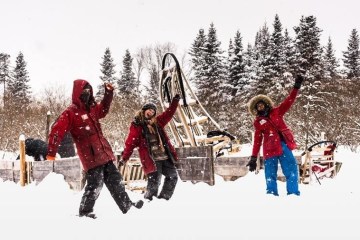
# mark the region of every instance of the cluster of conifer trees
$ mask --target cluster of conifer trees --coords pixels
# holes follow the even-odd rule
[[[317,26],[316,16],[303,16],[298,25],[291,30],[283,29],[279,16],[277,14],[271,27],[264,24],[257,33],[253,43],[244,43],[240,30],[236,31],[225,52],[217,36],[217,30],[212,22],[207,31],[200,28],[187,52],[178,55],[175,44],[170,43],[158,44],[140,48],[132,55],[128,49],[124,54],[119,73],[115,71],[116,65],[109,48],[106,49],[101,62],[101,82],[111,82],[117,89],[110,114],[104,121],[104,129],[110,140],[122,143],[127,133],[129,125],[137,109],[146,101],[158,101],[158,85],[162,56],[167,52],[176,53],[186,76],[194,86],[197,96],[206,109],[220,124],[244,143],[251,141],[252,125],[252,118],[247,110],[247,103],[250,98],[258,94],[266,94],[278,103],[287,96],[293,84],[293,79],[296,74],[303,74],[306,78],[296,103],[286,118],[302,146],[313,143],[319,139],[320,133],[324,132],[327,139],[351,146],[359,146],[360,136],[360,117],[358,113],[359,103],[360,62],[359,37],[356,28],[351,31],[346,50],[342,52],[342,58],[337,60],[330,36],[325,46],[321,44],[320,39],[322,30]],[[33,137],[45,139],[45,115],[50,110],[55,118],[70,102],[58,89],[45,89],[41,99],[35,99],[31,93],[30,80],[23,54],[20,52],[16,59],[15,67],[10,67],[10,55],[0,52],[0,82],[3,86],[0,127],[0,149],[13,150],[17,148],[17,139],[20,133]],[[96,90],[96,96],[101,97],[104,91],[101,84]]]

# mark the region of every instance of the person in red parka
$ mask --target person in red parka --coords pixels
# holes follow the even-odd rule
[[[126,192],[123,184],[121,175],[114,163],[115,159],[111,146],[105,138],[103,134],[99,120],[107,115],[113,98],[113,89],[112,85],[108,83],[104,85],[105,89],[104,98],[100,103],[96,103],[93,94],[92,86],[85,80],[79,79],[73,82],[72,104],[68,107],[62,113],[52,127],[49,135],[48,146],[47,160],[54,160],[60,144],[65,134],[70,132],[77,149],[77,152],[85,172],[86,184],[80,205],[79,212],[79,216],[83,216],[97,218],[93,212],[93,208],[102,188],[104,183],[109,190],[116,203],[122,212],[125,213],[133,206],[137,208],[141,208],[143,204],[141,200],[135,203],[132,202]]]
[[[259,95],[254,97],[250,100],[248,105],[250,113],[256,117],[254,121],[255,134],[254,135],[254,141],[251,158],[247,165],[250,171],[255,171],[257,158],[261,145],[263,145],[263,154],[265,170],[265,174],[267,189],[267,193],[278,196],[277,182],[277,177],[278,163],[280,162],[281,168],[286,178],[287,194],[301,195],[298,186],[298,176],[299,178],[297,162],[291,151],[297,147],[292,132],[287,126],[283,118],[284,114],[288,111],[294,102],[303,81],[303,77],[298,75],[295,80],[294,87],[287,98],[277,107],[274,107],[274,104],[270,98],[264,95]]]
[[[177,171],[174,163],[177,161],[177,156],[175,150],[170,141],[164,129],[166,125],[172,118],[177,108],[180,97],[179,95],[175,95],[169,107],[161,114],[156,117],[156,105],[152,103],[146,103],[136,115],[134,120],[131,124],[129,133],[125,143],[125,148],[122,154],[121,164],[125,164],[128,160],[133,152],[134,148],[138,147],[139,155],[144,172],[147,176],[147,189],[144,198],[151,201],[155,197],[169,200],[173,194],[177,183],[178,177]],[[158,196],[158,191],[161,181],[162,174],[166,177],[160,194]]]

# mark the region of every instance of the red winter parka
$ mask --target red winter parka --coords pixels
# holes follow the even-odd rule
[[[138,147],[139,155],[143,169],[144,173],[148,174],[156,171],[156,165],[149,152],[148,143],[144,132],[142,123],[133,120],[130,127],[129,134],[125,142],[125,148],[122,154],[122,161],[126,162],[129,159],[133,152],[134,148]],[[164,146],[169,156],[173,161],[177,161],[177,155],[175,149],[172,145],[169,138],[164,129],[166,125],[172,118],[177,108],[179,100],[174,98],[171,103],[169,107],[161,114],[156,117],[156,122],[158,131],[160,136],[164,138]]]
[[[83,167],[85,171],[104,164],[111,160],[114,162],[115,158],[110,145],[103,135],[99,119],[104,118],[108,113],[113,96],[113,91],[106,88],[103,100],[99,103],[95,103],[92,88],[91,89],[91,98],[94,102],[90,107],[90,111],[87,111],[84,103],[79,99],[85,85],[90,84],[85,80],[78,79],[74,81],[72,97],[72,103],[60,116],[53,126],[49,135],[48,154],[50,156],[55,156],[59,146],[66,132],[70,131]]]
[[[255,133],[254,136],[254,143],[252,152],[252,156],[257,156],[259,152],[261,146],[263,143],[263,154],[264,160],[275,156],[279,156],[282,154],[281,137],[285,142],[289,149],[292,150],[296,148],[296,144],[294,140],[294,137],[291,131],[287,126],[283,118],[284,114],[288,111],[294,102],[299,90],[294,88],[291,92],[289,96],[277,107],[273,107],[273,103],[270,98],[264,95],[259,95],[250,100],[249,105],[249,109],[250,113],[256,116],[256,105],[259,101],[263,101],[270,106],[270,111],[268,117],[261,116],[257,116],[254,122]]]

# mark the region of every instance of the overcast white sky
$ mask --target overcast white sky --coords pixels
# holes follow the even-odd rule
[[[352,29],[360,30],[360,15],[358,11],[360,4],[358,0],[303,0],[299,1],[287,0],[180,0],[176,1],[170,0],[52,0],[0,0],[0,21],[1,25],[0,52],[11,54],[11,62],[14,66],[15,59],[19,52],[23,52],[28,68],[33,92],[39,93],[46,87],[57,85],[63,86],[71,92],[73,79],[80,78],[89,80],[94,86],[100,83],[100,66],[106,47],[110,48],[115,62],[118,75],[126,48],[133,54],[137,48],[157,43],[171,42],[178,46],[180,51],[188,49],[195,38],[200,28],[204,28],[206,32],[212,21],[215,25],[219,39],[222,43],[223,50],[227,50],[229,39],[234,37],[236,31],[240,30],[245,45],[249,42],[253,43],[256,32],[266,21],[271,31],[275,15],[278,14],[283,25],[294,36],[293,27],[299,24],[301,16],[315,15],[317,19],[318,27],[322,29],[322,44],[326,43],[329,36],[331,37],[338,57],[342,56],[341,52],[346,50],[348,40]]]

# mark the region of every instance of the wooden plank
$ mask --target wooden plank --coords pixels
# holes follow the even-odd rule
[[[200,182],[204,182],[210,185],[215,185],[214,171],[213,152],[212,146],[200,146],[198,147],[192,147],[176,148],[177,153],[178,157],[177,167],[179,176],[182,181],[190,181],[194,183]]]
[[[54,161],[35,161],[32,163],[32,167],[31,171],[30,176],[31,181],[35,181],[35,182],[39,183],[51,172],[53,172],[54,166]]]
[[[0,161],[0,178],[4,181],[8,181],[6,180],[13,181],[14,181],[13,169],[14,161]]]
[[[214,163],[215,173],[216,174],[222,176],[225,181],[233,181],[239,178],[244,176],[248,173],[248,169],[246,166],[247,162],[248,164],[249,158],[247,157],[217,157]]]
[[[54,172],[57,173],[64,175],[65,181],[69,184],[71,189],[76,190],[81,190],[84,186],[85,175],[80,161],[78,157],[73,157],[75,158],[71,158],[60,160],[62,159],[54,161]]]

